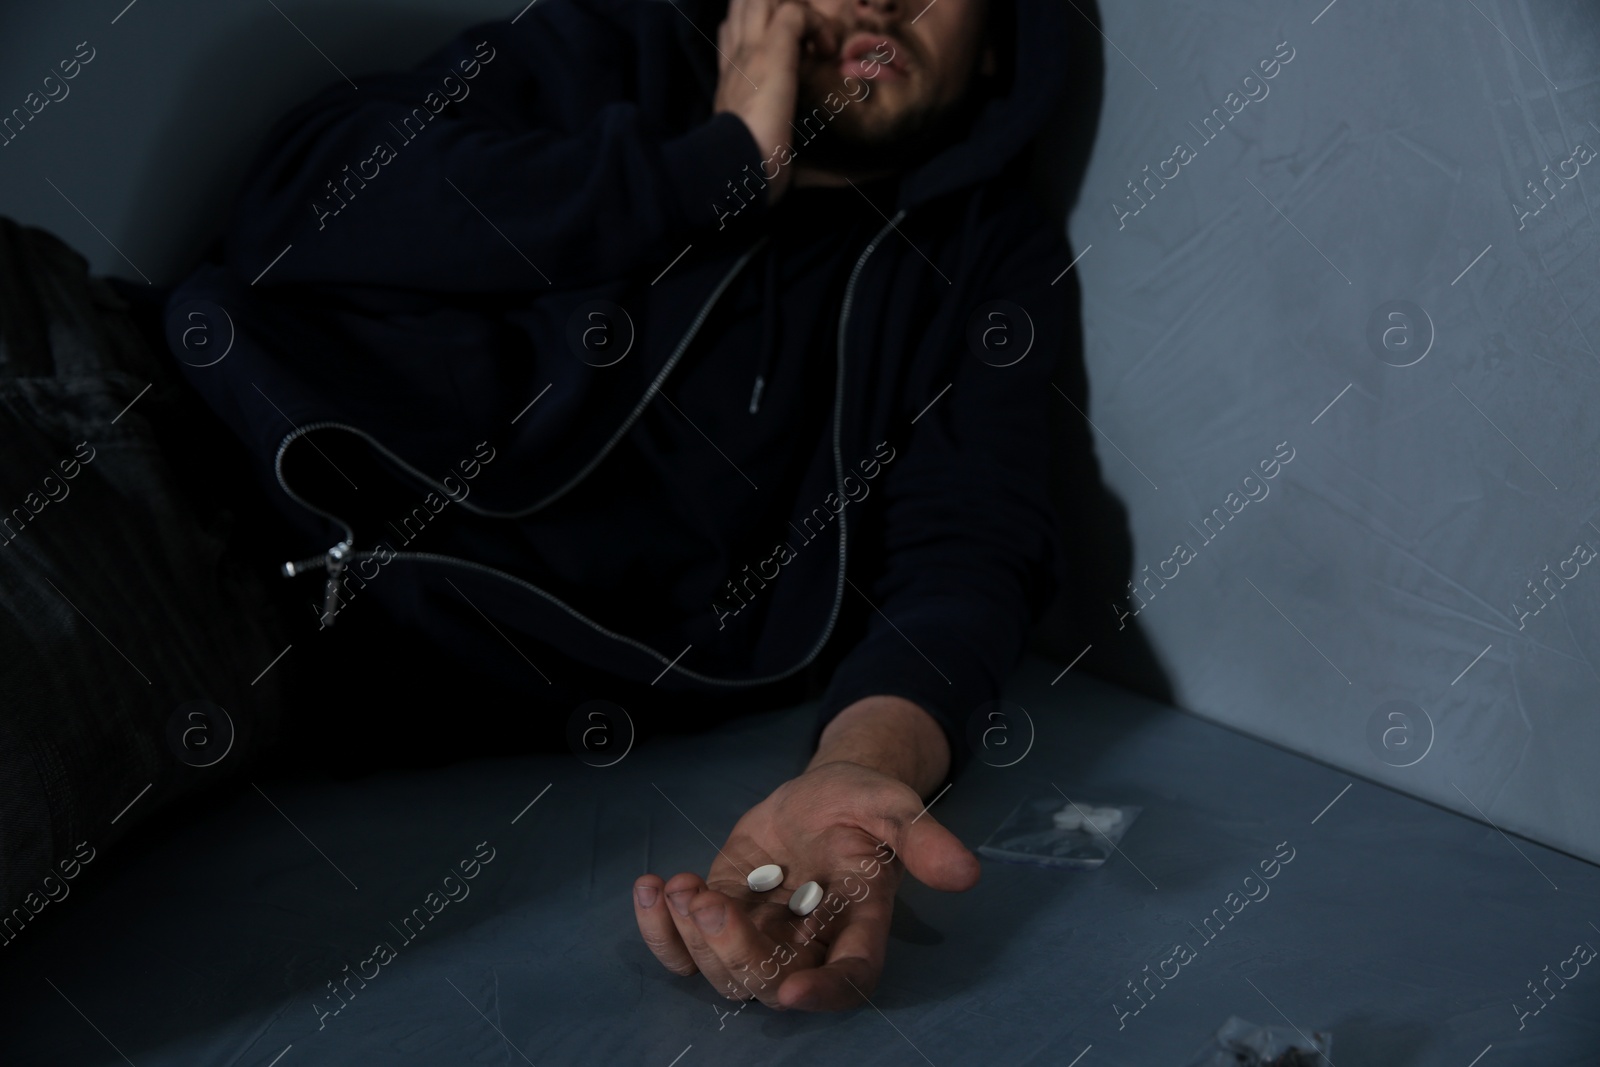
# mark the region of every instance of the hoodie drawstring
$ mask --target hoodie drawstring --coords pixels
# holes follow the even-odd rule
[[[775,248],[770,243],[767,249],[763,283],[762,334],[757,370],[748,410],[754,416],[758,411],[767,376],[770,372],[777,343],[780,314],[780,307],[777,294],[777,269]]]

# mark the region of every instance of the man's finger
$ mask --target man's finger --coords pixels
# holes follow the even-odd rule
[[[745,40],[753,44],[761,40],[767,30],[776,0],[735,0],[740,6],[737,24]],[[734,16],[730,6],[730,19]]]
[[[744,20],[747,8],[747,0],[729,0],[722,25],[727,28],[732,43],[736,48],[743,38],[744,26]]]
[[[690,917],[697,927],[707,948],[715,954],[721,966],[741,997],[748,993],[769,1006],[780,1007],[778,991],[784,969],[817,960],[819,954],[813,949],[802,952],[791,945],[779,943],[757,929],[744,908],[723,894],[708,890],[692,900]]]
[[[693,958],[685,946],[670,915],[670,906],[665,897],[663,880],[652,874],[639,878],[634,885],[634,907],[636,918],[643,940],[659,961],[671,972],[685,976],[695,974],[698,969]]]
[[[721,994],[728,997],[747,998],[748,994],[736,986],[732,991],[728,987],[731,977],[715,952],[706,942],[705,936],[691,915],[690,904],[703,893],[709,892],[707,885],[698,875],[686,872],[674,876],[666,882],[665,890],[670,918],[685,948],[704,977]]]
[[[801,1011],[838,1011],[862,1006],[871,995],[883,967],[861,957],[842,956],[818,967],[795,972],[786,979],[780,991],[779,1006]]]
[[[801,41],[809,36],[815,43],[817,53],[827,56],[837,49],[839,42],[830,22],[822,17],[816,10],[803,0],[782,0],[773,7],[766,31],[770,33],[781,33],[785,39],[793,42],[795,47],[795,60],[799,59]]]
[[[839,1010],[859,1006],[875,987],[884,964],[892,910],[892,896],[884,894],[846,901],[839,914],[830,921],[832,935],[825,962],[822,966],[793,973],[784,980],[779,997],[781,1006],[802,1010]]]
[[[843,45],[843,29],[838,21],[825,15],[803,0],[791,0],[795,5],[801,7],[805,16],[801,36],[812,43],[815,55],[827,59],[835,57]]]
[[[929,814],[925,812],[913,821],[890,829],[887,839],[911,875],[931,888],[947,891],[965,891],[976,885],[981,877],[981,867],[976,856]]]

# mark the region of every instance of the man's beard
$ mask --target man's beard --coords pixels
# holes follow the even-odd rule
[[[963,136],[981,104],[981,95],[970,88],[960,99],[944,105],[913,104],[880,129],[864,131],[849,113],[871,98],[871,89],[860,102],[847,94],[842,84],[829,84],[830,78],[837,82],[837,70],[824,70],[814,79],[802,76],[799,82],[795,123],[799,125],[809,116],[830,116],[830,121],[814,139],[794,146],[795,158],[815,167],[842,172],[863,173],[906,170]],[[830,94],[844,102],[837,115],[823,103]]]

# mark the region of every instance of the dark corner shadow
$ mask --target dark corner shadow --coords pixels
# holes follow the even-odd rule
[[[1057,283],[1069,317],[1068,344],[1059,362],[1054,383],[1079,411],[1055,396],[1050,441],[1052,502],[1062,536],[1057,570],[1058,594],[1033,632],[1029,650],[1066,665],[1087,648],[1081,669],[1166,705],[1175,703],[1171,680],[1136,619],[1119,623],[1113,605],[1124,597],[1132,571],[1132,544],[1126,506],[1103,482],[1087,418],[1092,417],[1081,327],[1081,292],[1076,268]],[[1036,142],[1031,178],[1035,195],[1062,227],[1077,200],[1099,124],[1103,95],[1104,53],[1099,32],[1099,5],[1087,0],[1070,15],[1068,54],[1062,59],[1068,72],[1068,84],[1053,118]]]
[[[182,76],[176,105],[165,114],[142,172],[132,177],[140,210],[130,225],[130,247],[151,249],[152,276],[162,285],[173,285],[192,269],[210,243],[220,237],[233,202],[273,123],[291,108],[341,78],[312,52],[315,63],[306,62],[306,44],[284,26],[283,17],[264,4],[244,23],[210,43]],[[315,16],[317,42],[349,75],[406,70],[481,18],[407,9],[381,2],[339,3],[336,23],[327,12]],[[310,3],[283,5],[292,17]]]

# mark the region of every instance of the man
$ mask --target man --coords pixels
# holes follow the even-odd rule
[[[960,762],[967,721],[998,689],[1051,590],[1052,521],[1046,495],[1045,399],[1066,325],[1049,285],[1069,262],[1060,236],[1020,195],[1019,161],[1057,96],[1064,27],[1048,0],[733,0],[723,16],[657,0],[540,0],[514,21],[474,28],[414,71],[332,86],[277,125],[217,255],[170,295],[167,339],[190,381],[245,444],[263,487],[302,538],[285,569],[297,584],[309,663],[354,630],[389,635],[448,667],[436,699],[458,704],[492,688],[528,718],[559,721],[584,699],[611,698],[654,719],[791,702],[825,678],[815,757],[735,826],[708,875],[640,876],[633,901],[643,939],[671,971],[702,974],[725,995],[800,1010],[850,1007],[871,993],[882,968],[894,887],[903,869],[936,889],[963,890],[978,881],[978,861],[923,807]],[[348,653],[330,660],[351,702],[383,673]],[[799,929],[783,902],[810,879],[829,890],[826,904]],[[743,874],[770,861],[785,871],[782,889],[753,894]],[[195,347],[200,328],[230,332],[226,355]]]

